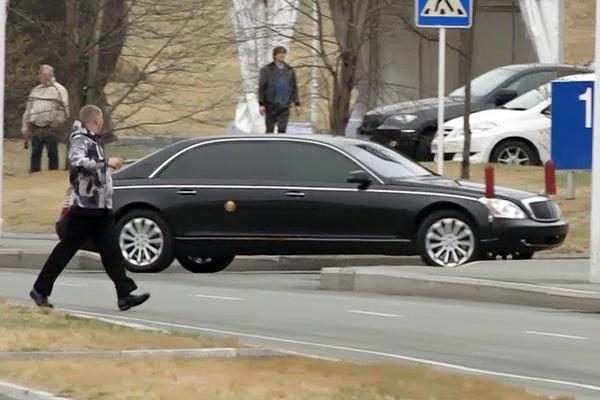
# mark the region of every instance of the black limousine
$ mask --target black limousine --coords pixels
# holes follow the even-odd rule
[[[156,272],[167,268],[175,258],[188,270],[194,272],[217,272],[227,267],[237,255],[289,255],[344,254],[420,255],[428,265],[451,267],[497,255],[523,259],[532,257],[534,252],[562,245],[568,230],[568,224],[561,216],[560,209],[552,199],[529,192],[497,187],[493,198],[485,198],[483,185],[467,181],[453,180],[438,175],[394,151],[372,142],[324,135],[263,135],[217,137],[181,141],[147,156],[114,175],[114,206],[118,232],[118,245],[127,269],[139,272]]]

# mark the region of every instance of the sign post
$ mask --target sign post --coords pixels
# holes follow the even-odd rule
[[[593,134],[592,169],[591,217],[590,254],[590,281],[593,283],[600,283],[600,190],[600,101],[594,101],[591,95],[593,106]],[[595,50],[595,74],[594,93],[600,93],[600,69],[598,69],[600,58],[600,0],[596,0],[596,27]]]
[[[438,124],[437,128],[438,150],[437,172],[443,175],[444,155],[444,129],[443,127],[445,119],[444,111],[445,91],[445,82],[446,28],[462,28],[467,29],[472,27],[473,0],[415,0],[416,26],[422,28],[439,28],[439,58],[438,81]]]
[[[2,133],[0,137],[0,236],[3,236],[3,216],[2,212],[3,196],[3,173],[4,137],[4,98],[5,76],[5,52],[6,48],[5,43],[6,28],[7,10],[8,0],[0,0],[0,129]]]

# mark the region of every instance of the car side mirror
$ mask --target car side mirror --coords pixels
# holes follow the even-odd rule
[[[366,171],[362,170],[358,170],[356,171],[351,171],[347,179],[348,184],[349,183],[355,183],[359,185],[359,188],[365,188],[371,184],[372,183],[372,179],[371,177]]]
[[[550,118],[552,114],[551,109],[551,107],[549,106],[547,107],[543,110],[540,112],[545,116]]]
[[[514,90],[506,89],[502,89],[498,91],[494,97],[494,102],[495,106],[501,106],[514,99],[518,97],[518,93]]]

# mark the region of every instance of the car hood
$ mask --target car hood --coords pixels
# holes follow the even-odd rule
[[[398,179],[392,180],[390,183],[395,186],[402,186],[405,190],[407,187],[425,191],[430,191],[452,195],[457,195],[475,198],[479,198],[485,195],[485,184],[480,183],[467,180],[455,180],[441,176],[431,175],[432,176]],[[495,197],[513,201],[521,201],[525,199],[539,196],[535,193],[506,187],[495,186]]]
[[[478,112],[471,115],[469,119],[471,125],[483,122],[492,122],[499,125],[508,121],[514,121],[526,119],[532,114],[528,111],[524,111],[505,109],[492,109]],[[448,121],[444,124],[446,128],[463,128],[464,124],[464,119],[462,116]]]

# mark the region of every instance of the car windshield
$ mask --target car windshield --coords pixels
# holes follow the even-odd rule
[[[472,80],[471,85],[472,97],[482,97],[487,95],[503,83],[508,79],[515,75],[515,71],[511,69],[501,68],[487,72]],[[450,93],[449,97],[465,97],[465,86],[457,89]]]
[[[503,106],[501,108],[513,110],[527,110],[538,105],[542,102],[547,100],[550,98],[551,88],[551,84],[544,84],[536,89],[532,90],[517,98],[507,103]]]
[[[433,176],[431,172],[417,163],[405,157],[394,151],[383,146],[372,143],[362,143],[344,146],[345,150],[362,163],[368,167],[374,172],[382,177],[391,179],[398,178],[409,178],[417,176]]]

